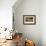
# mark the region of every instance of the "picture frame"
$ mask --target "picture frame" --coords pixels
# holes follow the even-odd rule
[[[36,15],[24,15],[23,18],[23,24],[26,25],[35,25],[36,23]]]

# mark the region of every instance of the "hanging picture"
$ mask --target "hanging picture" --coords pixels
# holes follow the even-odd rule
[[[32,25],[36,24],[36,16],[34,15],[24,15],[23,18],[23,24],[28,25]]]

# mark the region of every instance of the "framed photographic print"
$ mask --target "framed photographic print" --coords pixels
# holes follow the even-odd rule
[[[34,15],[24,15],[23,18],[23,24],[28,25],[35,25],[36,23],[36,16]]]

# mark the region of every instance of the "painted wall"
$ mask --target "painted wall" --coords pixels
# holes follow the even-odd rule
[[[42,42],[42,46],[46,46],[46,0],[42,0],[41,3],[41,34]]]
[[[8,27],[6,28],[12,29],[12,7],[16,1],[17,0],[0,0],[0,27]]]
[[[14,25],[15,23],[15,30],[18,30],[18,32],[22,32],[23,33],[23,37],[29,39],[34,40],[36,45],[37,46],[41,46],[41,1],[39,0],[19,0],[21,1],[18,0],[17,4],[16,2],[15,5],[13,7],[14,21],[15,19]],[[23,15],[36,15],[36,25],[24,25],[23,22]],[[19,3],[18,4],[18,2],[19,2]]]
[[[41,32],[41,40],[42,40],[42,46],[46,46],[46,0],[41,0],[41,17],[40,18],[41,20],[40,21],[41,22],[41,31],[40,30],[39,28],[40,28],[40,26],[37,26],[37,30],[35,30],[36,28],[32,28],[33,27],[33,25],[32,26],[30,25],[27,26],[27,25],[23,25],[23,16],[22,15],[27,13],[27,14],[32,14],[30,12],[27,12],[31,10],[28,9],[29,10],[24,12],[24,10],[21,10],[21,11],[17,10],[19,7],[20,6],[20,3],[21,1],[19,1],[17,3],[15,3],[16,2],[16,0],[0,0],[0,26],[7,27],[11,29],[12,28],[12,7],[14,5],[14,2],[16,6],[14,6],[14,10],[13,10],[15,14],[15,15],[18,15],[16,14],[17,12],[19,13],[19,16],[18,17],[16,16],[15,20],[16,20],[16,22],[17,22],[17,20],[19,21],[19,24],[17,23],[19,26],[15,26],[16,27],[16,30],[20,31],[20,32],[23,32],[25,38],[25,36],[27,36],[26,33],[29,35],[30,33],[31,39],[34,39],[38,43],[37,45],[39,44],[37,41],[39,41],[37,39],[40,39],[40,35],[39,38],[38,38],[38,35],[36,39],[36,35],[35,36],[34,35],[35,33]],[[20,9],[27,9],[29,7],[25,6],[26,4],[25,3],[26,1],[23,2],[23,5],[26,7],[20,8]],[[39,17],[38,16],[40,16],[40,15],[37,16],[37,20],[39,20]],[[37,23],[38,25],[40,25],[40,24],[38,24],[39,21]],[[34,27],[36,27],[36,25],[34,25]],[[39,9],[40,5],[38,6]],[[34,2],[34,0],[31,1]],[[20,18],[20,20],[17,19]],[[31,11],[32,13],[33,11]],[[35,14],[37,14],[34,12]],[[39,14],[39,12],[37,12]],[[36,1],[37,2],[38,0]],[[21,14],[21,13],[23,13]],[[19,27],[17,28],[17,27]],[[21,29],[21,28],[23,28]],[[32,31],[30,32],[30,31]],[[33,33],[33,32],[35,32]],[[40,1],[39,1],[40,2]],[[38,3],[39,4],[39,3]],[[22,5],[22,4],[21,4]],[[32,4],[31,4],[32,5]],[[34,5],[34,4],[33,4]],[[30,5],[29,5],[30,6]],[[22,6],[21,6],[22,7]],[[34,6],[33,6],[34,7]],[[37,7],[37,6],[36,6]],[[30,8],[31,9],[31,8]],[[18,12],[19,11],[19,12]],[[26,12],[26,13],[25,13]],[[20,16],[20,17],[19,16]],[[22,21],[21,21],[22,20]],[[16,24],[15,24],[16,25]],[[20,24],[20,25],[19,24]],[[21,25],[21,26],[20,26]],[[31,29],[30,28],[31,28]],[[39,30],[38,29],[39,29]],[[33,34],[33,35],[32,34]],[[34,37],[33,36],[34,36]]]

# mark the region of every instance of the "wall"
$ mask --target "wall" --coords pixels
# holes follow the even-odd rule
[[[17,1],[15,0],[0,0],[0,27],[6,27],[10,29],[12,29],[12,8],[13,4]]]
[[[14,12],[17,13],[18,11],[17,11],[17,7],[20,7],[17,5],[16,4],[19,4],[20,5],[20,3],[18,3],[18,2],[21,2],[21,1],[18,1],[17,3],[15,3],[16,2],[16,0],[0,0],[0,26],[3,26],[4,27],[4,26],[9,28],[12,28],[12,7],[14,3],[15,3],[16,6],[14,6]],[[29,25],[28,26],[27,25],[23,25],[23,16],[22,16],[23,14],[26,14],[26,13],[25,13],[26,11],[24,12],[24,10],[23,10],[23,13],[22,10],[21,11],[19,11],[20,18],[19,16],[14,19],[17,19],[16,21],[18,20],[19,21],[19,24],[17,23],[19,25],[18,27],[19,27],[19,29],[15,26],[18,31],[23,32],[24,35],[25,35],[24,37],[27,36],[25,33],[27,33],[28,35],[30,34],[31,35],[31,40],[33,37],[34,36],[34,38],[35,40],[38,44],[37,39],[35,38],[36,36],[33,35],[35,34],[35,31],[37,33],[40,32],[40,29],[36,31],[36,30],[34,31],[32,28],[33,26],[30,25],[30,26]],[[41,29],[42,46],[46,46],[46,0],[41,0],[41,3],[42,5],[41,5],[41,20],[40,21],[41,21],[41,26],[42,28]],[[24,8],[22,8],[22,9],[27,9],[28,7],[25,6]],[[39,17],[37,16],[37,20],[39,20]],[[37,26],[38,27],[37,29],[40,28],[40,26]],[[23,5],[27,5],[25,3]],[[30,13],[31,14],[30,12],[28,13],[27,14],[29,14]],[[32,35],[33,32],[34,32],[34,34]],[[22,22],[20,21],[22,19]],[[31,34],[30,34],[30,31],[31,31]],[[20,19],[18,20],[19,17]],[[28,11],[30,11],[29,9]],[[40,39],[40,37],[38,39]],[[17,15],[17,14],[14,14]],[[20,26],[20,25],[22,25]],[[35,26],[36,27],[36,25]],[[24,1],[25,2],[25,1]],[[34,1],[33,1],[34,2]],[[38,3],[39,4],[39,3]],[[22,6],[21,6],[22,7]],[[26,8],[25,7],[26,7]],[[20,9],[21,9],[21,8]],[[22,14],[21,13],[22,13]],[[39,13],[38,13],[39,14]],[[21,15],[20,14],[21,14]],[[40,15],[39,15],[40,16]],[[38,23],[38,22],[37,22]],[[16,25],[16,24],[15,24]],[[20,25],[19,24],[20,24]],[[27,26],[27,27],[26,26]],[[25,29],[24,29],[25,28]],[[29,28],[29,29],[28,28]],[[30,29],[31,28],[31,29]],[[35,28],[34,28],[35,29]],[[29,31],[28,31],[29,30]],[[29,34],[28,34],[29,33]],[[38,37],[38,36],[37,36]]]
[[[46,0],[42,0],[41,3],[41,34],[42,42],[42,46],[46,46]]]
[[[19,3],[15,3],[15,5],[13,7],[14,20],[16,21],[14,23],[15,24],[15,30],[18,30],[18,32],[22,32],[23,33],[23,36],[24,38],[31,39],[31,40],[34,40],[36,44],[36,46],[41,46],[41,1],[40,0],[23,0],[23,1],[21,0],[20,1],[18,0]],[[36,15],[36,25],[25,25],[23,24],[23,15]],[[22,1],[22,2],[21,2]]]

